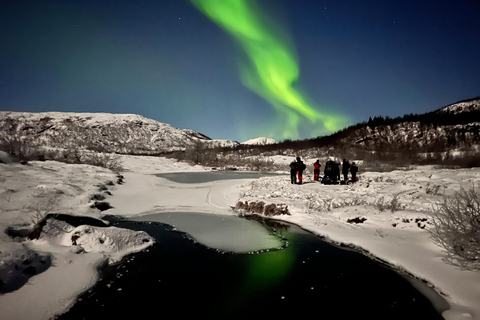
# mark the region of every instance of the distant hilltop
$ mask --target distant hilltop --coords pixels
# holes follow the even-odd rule
[[[251,139],[241,143],[243,145],[267,145],[274,144],[277,142],[273,139],[271,138],[262,137],[257,138]]]
[[[477,98],[466,100],[459,102],[455,103],[437,110],[437,112],[450,113],[454,114],[467,113],[476,111],[480,111],[480,97],[477,97]]]

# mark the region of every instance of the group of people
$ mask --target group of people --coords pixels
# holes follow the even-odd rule
[[[335,162],[329,158],[325,165],[323,178],[320,181],[320,171],[321,165],[318,160],[313,164],[314,170],[314,181],[319,181],[324,184],[346,184],[351,181],[353,183],[357,181],[357,177],[358,167],[353,161],[351,165],[346,159],[343,159],[342,168],[343,182],[340,178],[340,164]],[[291,183],[293,184],[297,184],[297,176],[298,178],[298,184],[302,184],[303,176],[303,172],[306,168],[306,166],[299,156],[290,163]],[[351,174],[351,180],[348,179],[349,171]]]

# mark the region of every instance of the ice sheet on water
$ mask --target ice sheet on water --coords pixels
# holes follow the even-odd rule
[[[135,218],[134,221],[148,221],[164,223],[174,226],[178,230],[187,233],[194,239],[200,243],[208,247],[225,251],[237,253],[245,253],[255,251],[273,249],[282,247],[283,244],[280,238],[270,233],[269,230],[258,222],[244,219],[237,216],[208,214],[200,213],[179,213],[162,213]]]

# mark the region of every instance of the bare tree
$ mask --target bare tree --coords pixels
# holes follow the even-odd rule
[[[50,191],[50,192],[40,189],[34,196],[33,203],[27,207],[32,213],[31,220],[33,224],[33,228],[29,235],[28,234],[29,239],[38,239],[43,227],[45,226],[48,214],[57,208],[60,200],[60,196],[58,192]]]
[[[433,227],[430,231],[433,240],[447,251],[447,260],[468,269],[480,270],[480,193],[477,188],[473,187],[467,190],[463,188],[452,196],[444,196],[443,202],[440,203],[433,208]]]
[[[203,154],[205,148],[202,142],[198,140],[195,140],[192,145],[187,148],[185,154],[187,160],[191,160],[192,161],[196,164],[200,164],[202,162]]]
[[[17,157],[20,160],[26,160],[26,161],[38,158],[38,146],[34,146],[34,144],[26,138],[22,137],[18,134],[13,134],[11,135],[0,138],[0,150],[2,150]]]

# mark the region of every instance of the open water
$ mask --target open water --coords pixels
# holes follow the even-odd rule
[[[96,286],[84,294],[76,305],[59,319],[151,319],[201,319],[297,319],[301,317],[327,319],[444,319],[427,298],[399,273],[357,252],[332,245],[294,225],[266,220],[261,223],[269,235],[276,237],[282,246],[271,250],[267,248],[241,253],[234,253],[201,244],[191,236],[164,223],[156,222],[113,221],[114,226],[149,232],[156,240],[156,244],[148,250],[128,257],[118,264],[106,270]],[[216,222],[210,221],[213,228]]]

